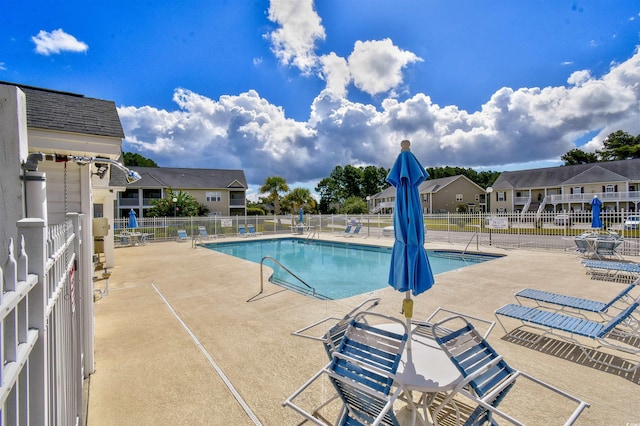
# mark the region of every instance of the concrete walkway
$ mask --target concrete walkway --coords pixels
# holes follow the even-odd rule
[[[87,424],[92,426],[141,425],[297,425],[303,419],[292,410],[282,407],[282,402],[328,360],[319,342],[292,336],[291,332],[330,315],[342,316],[361,301],[372,296],[383,298],[377,311],[399,317],[403,295],[389,288],[343,300],[318,301],[265,282],[265,293],[258,294],[260,284],[259,265],[202,248],[193,249],[190,243],[167,242],[116,249],[116,267],[111,270],[110,293],[95,302],[96,327],[95,372],[90,379]],[[606,301],[621,290],[622,284],[590,280],[575,253],[493,250],[506,256],[500,259],[437,275],[435,287],[415,298],[414,319],[425,318],[439,306],[492,320],[494,309],[514,301],[513,294],[525,286]],[[534,375],[591,403],[591,407],[580,417],[579,425],[640,425],[640,372],[626,374],[589,364],[575,347],[559,342],[539,350],[504,340],[504,330],[497,327],[489,337],[490,343],[515,367]],[[505,402],[505,409],[518,415],[529,424],[550,424],[568,412],[534,389]],[[350,238],[349,243],[391,245],[392,239]],[[429,249],[463,250],[461,246],[427,243]],[[104,287],[104,281],[98,281],[96,287]],[[345,242],[341,236],[328,237]]]

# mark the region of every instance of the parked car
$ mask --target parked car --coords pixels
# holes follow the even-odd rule
[[[634,230],[639,229],[640,225],[640,216],[635,215],[633,216],[628,216],[624,223],[624,229],[627,230]]]
[[[554,217],[554,224],[557,226],[571,226],[572,222],[572,220],[569,214],[559,214]]]

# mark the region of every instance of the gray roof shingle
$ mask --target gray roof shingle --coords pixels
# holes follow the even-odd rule
[[[111,137],[123,139],[125,137],[117,111],[115,102],[86,97],[77,94],[33,87],[0,81],[0,84],[16,86],[26,94],[27,126],[32,128]]]
[[[127,187],[134,188],[164,188],[187,189],[209,189],[248,188],[243,170],[206,169],[188,168],[144,167],[130,166],[129,168],[133,169],[141,175],[142,179],[132,184],[128,184]]]
[[[569,166],[502,172],[493,185],[494,190],[507,189],[520,189],[549,187],[573,184],[585,184],[601,182],[640,181],[640,159],[625,160],[593,163]]]

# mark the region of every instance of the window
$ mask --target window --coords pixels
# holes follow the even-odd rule
[[[504,191],[497,191],[496,194],[496,200],[499,201],[506,201],[506,192]]]
[[[607,193],[611,193],[615,192],[615,190],[614,185],[610,184],[608,184],[607,186],[606,184],[605,192]]]
[[[463,200],[463,194],[456,194],[456,202],[462,202]]]
[[[206,201],[209,202],[220,202],[221,200],[221,192],[217,191],[218,192],[207,192],[206,195]]]
[[[103,208],[103,204],[95,204],[93,205],[94,211],[93,217],[96,218],[100,218],[104,217]]]

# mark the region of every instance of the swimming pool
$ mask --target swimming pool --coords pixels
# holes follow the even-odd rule
[[[297,238],[278,238],[204,244],[206,248],[240,258],[258,263],[266,256],[272,257],[315,290],[315,296],[327,299],[340,299],[387,287],[392,248],[357,244],[312,240]],[[437,274],[494,259],[500,256],[439,251],[427,251],[433,273]],[[270,280],[275,283],[308,294],[312,292],[269,258],[263,264],[274,269],[274,273]]]

